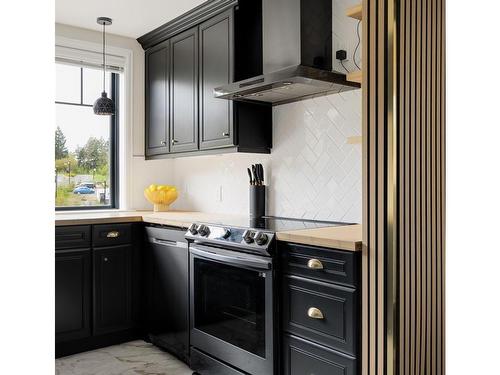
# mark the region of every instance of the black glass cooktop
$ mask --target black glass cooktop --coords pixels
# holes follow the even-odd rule
[[[311,229],[325,227],[339,226],[352,225],[353,223],[340,222],[330,221],[321,221],[292,218],[276,217],[270,216],[266,216],[260,219],[250,220],[249,226],[250,228],[266,230],[277,232],[284,231],[306,229]]]

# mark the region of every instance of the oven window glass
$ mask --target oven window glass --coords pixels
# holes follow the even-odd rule
[[[194,266],[194,327],[199,330],[261,357],[265,359],[265,274],[259,272],[199,259],[195,259]]]

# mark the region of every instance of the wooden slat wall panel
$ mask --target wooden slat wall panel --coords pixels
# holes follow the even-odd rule
[[[445,373],[445,282],[445,98],[445,0],[363,0],[363,7],[363,150],[364,192],[363,317],[362,371],[364,375],[400,374],[405,375],[441,375]]]
[[[383,365],[385,357],[384,348],[385,332],[384,319],[379,318],[385,314],[384,303],[384,292],[382,287],[382,296],[379,286],[383,278],[383,269],[384,263],[381,259],[379,250],[384,248],[384,235],[380,236],[377,225],[385,220],[378,204],[380,199],[379,180],[383,182],[384,174],[379,172],[380,162],[378,149],[385,149],[384,135],[380,136],[377,125],[379,118],[379,108],[384,112],[385,104],[384,97],[385,83],[379,84],[380,65],[382,72],[385,65],[384,51],[385,47],[384,40],[385,34],[381,23],[379,10],[384,3],[377,0],[364,0],[362,13],[363,25],[363,79],[362,83],[363,91],[363,164],[364,179],[363,188],[363,238],[364,242],[363,255],[363,331],[362,364],[363,374],[369,375],[382,374],[379,367]],[[378,61],[381,54],[382,60]],[[382,96],[379,91],[382,90]]]

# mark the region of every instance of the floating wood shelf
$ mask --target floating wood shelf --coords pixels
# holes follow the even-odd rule
[[[360,20],[362,20],[362,5],[360,4],[355,6],[354,6],[347,9],[346,14],[349,17],[354,18]]]
[[[361,84],[362,82],[362,72],[363,71],[359,70],[347,74],[347,78],[346,76],[347,81],[356,82]]]
[[[347,143],[350,144],[362,144],[362,136],[352,136],[347,138]]]

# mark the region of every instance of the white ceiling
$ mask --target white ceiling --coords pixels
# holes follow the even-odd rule
[[[128,37],[137,38],[206,1],[207,0],[56,0],[56,4],[55,21],[59,23],[100,31],[103,28],[95,22],[98,16],[103,16],[112,18],[113,24],[105,29],[107,32]]]

